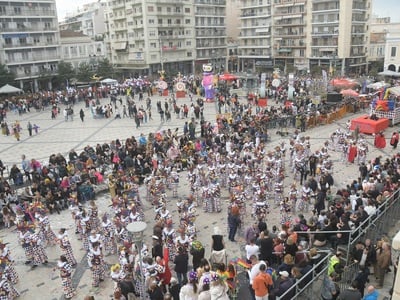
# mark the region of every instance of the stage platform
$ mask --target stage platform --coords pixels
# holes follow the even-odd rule
[[[367,116],[363,116],[358,118],[351,120],[351,124],[350,129],[354,131],[357,126],[359,127],[359,132],[361,133],[372,134],[377,133],[384,130],[389,127],[389,119],[383,118],[381,118],[377,120],[372,120]]]

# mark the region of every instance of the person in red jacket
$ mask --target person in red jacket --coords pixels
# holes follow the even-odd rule
[[[259,268],[259,272],[253,280],[252,287],[253,288],[255,292],[255,296],[256,300],[268,300],[269,288],[273,286],[273,282],[271,277],[270,274],[266,273],[266,266],[265,264],[261,264]]]

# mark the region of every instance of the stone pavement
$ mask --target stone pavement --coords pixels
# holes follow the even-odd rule
[[[19,116],[10,112],[6,120],[10,123],[15,120],[19,120],[23,129],[21,136],[21,141],[17,142],[13,136],[0,136],[0,159],[10,167],[14,163],[20,164],[20,158],[23,153],[28,159],[35,158],[42,162],[47,162],[50,155],[54,153],[60,153],[67,155],[70,149],[74,148],[79,153],[84,146],[89,145],[94,146],[98,143],[109,142],[117,138],[123,141],[130,136],[138,137],[142,133],[146,134],[162,130],[179,128],[179,133],[183,133],[183,125],[185,120],[177,119],[174,114],[171,121],[167,123],[160,123],[160,118],[157,112],[155,103],[160,99],[164,102],[165,97],[153,96],[152,100],[153,112],[153,120],[136,129],[133,119],[93,119],[89,111],[85,109],[86,118],[83,124],[79,118],[79,111],[83,104],[79,103],[74,107],[75,115],[74,120],[66,122],[61,114],[56,119],[52,120],[48,109],[43,112],[32,112]],[[25,260],[21,246],[17,242],[17,235],[14,228],[0,230],[0,238],[9,243],[16,263],[16,268],[20,276],[20,282],[16,286],[21,293],[20,299],[63,299],[61,284],[58,272],[53,274],[52,269],[61,252],[58,246],[48,247],[49,262],[48,266],[41,266],[32,271],[23,263]],[[91,278],[90,271],[87,267],[85,252],[81,250],[82,246],[80,241],[75,238],[72,219],[69,212],[64,211],[59,215],[50,215],[51,225],[55,231],[62,227],[70,228],[69,232],[75,254],[79,263],[73,275],[73,280],[78,292],[76,299],[81,299],[88,294],[95,294],[97,299],[109,299],[113,289],[113,284],[109,278],[101,284],[100,290],[91,291]],[[205,214],[200,207],[197,211],[198,215],[196,222],[199,232],[199,238],[206,246],[206,257],[210,256],[211,236],[214,225],[226,229],[226,204],[221,213]],[[335,188],[343,187],[358,176],[358,167],[341,162],[339,153],[330,152],[331,158],[335,165],[334,170]],[[344,128],[348,118],[355,117],[351,115],[336,123],[308,130],[305,135],[310,136],[312,150],[318,150],[329,137],[331,133],[339,127]],[[141,187],[140,192],[145,211],[148,227],[146,231],[147,241],[149,243],[154,219],[154,212],[150,204],[146,200],[146,188]],[[233,243],[225,239],[227,244],[228,259],[243,255],[244,240],[238,237],[238,243]],[[388,146],[384,151],[373,148],[373,137],[367,137],[370,148],[369,159],[379,155],[386,156],[392,154]],[[110,199],[108,192],[97,196],[97,202],[101,215],[106,212]],[[189,189],[186,179],[186,173],[182,171],[178,194],[180,198],[188,195]],[[172,214],[176,225],[178,222],[176,204],[176,199],[172,198],[172,192],[168,191],[168,208]],[[216,109],[214,103],[205,103],[205,109],[204,114],[207,121],[215,120]],[[266,219],[270,229],[274,225],[279,225],[279,209],[273,209]],[[282,140],[289,141],[276,134],[276,130],[270,130],[271,140],[268,146],[272,151]],[[40,128],[38,134],[29,138],[26,128],[28,120],[33,124],[37,124]],[[117,262],[117,256],[110,256],[106,258],[107,263],[112,264]],[[294,181],[290,174],[285,180],[286,187]],[[387,275],[387,285],[383,291],[386,292],[391,286],[391,279]],[[252,221],[248,208],[245,227]],[[189,98],[177,100],[178,104],[185,103],[190,105]],[[391,136],[392,129],[388,129],[386,135],[387,139]],[[224,200],[228,200],[227,193],[223,191],[222,196]],[[242,293],[243,299],[247,299],[244,287]],[[101,103],[107,103],[107,99],[103,99]]]

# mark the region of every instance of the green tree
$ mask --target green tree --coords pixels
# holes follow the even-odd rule
[[[97,74],[99,76],[105,78],[113,77],[113,75],[115,72],[113,65],[110,62],[107,58],[102,58],[104,59],[98,59]]]
[[[13,84],[15,79],[15,75],[7,69],[6,65],[4,65],[0,64],[0,87],[6,85],[4,84],[8,84],[12,85]]]
[[[77,79],[82,82],[88,82],[90,81],[93,74],[93,73],[90,69],[90,67],[88,63],[81,63],[78,68],[77,73]]]
[[[72,64],[68,62],[61,61],[58,65],[58,76],[57,81],[62,85],[66,85],[67,81],[70,81],[74,76],[75,78],[76,73],[74,69]]]

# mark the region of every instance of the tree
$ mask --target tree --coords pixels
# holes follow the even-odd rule
[[[65,85],[74,77],[76,72],[75,71],[72,64],[70,62],[66,62],[62,61],[58,64],[58,80],[60,84],[64,84]]]
[[[77,79],[82,82],[86,82],[90,81],[93,74],[90,69],[90,67],[88,63],[81,63],[78,68],[77,73]]]
[[[8,84],[12,85],[13,84],[15,79],[15,75],[7,69],[6,65],[4,65],[0,64],[0,87],[6,85],[4,84]]]
[[[106,58],[102,58],[104,59],[98,59],[97,64],[98,62],[97,69],[97,75],[104,78],[113,77],[114,71],[114,69],[112,65],[108,59]]]

